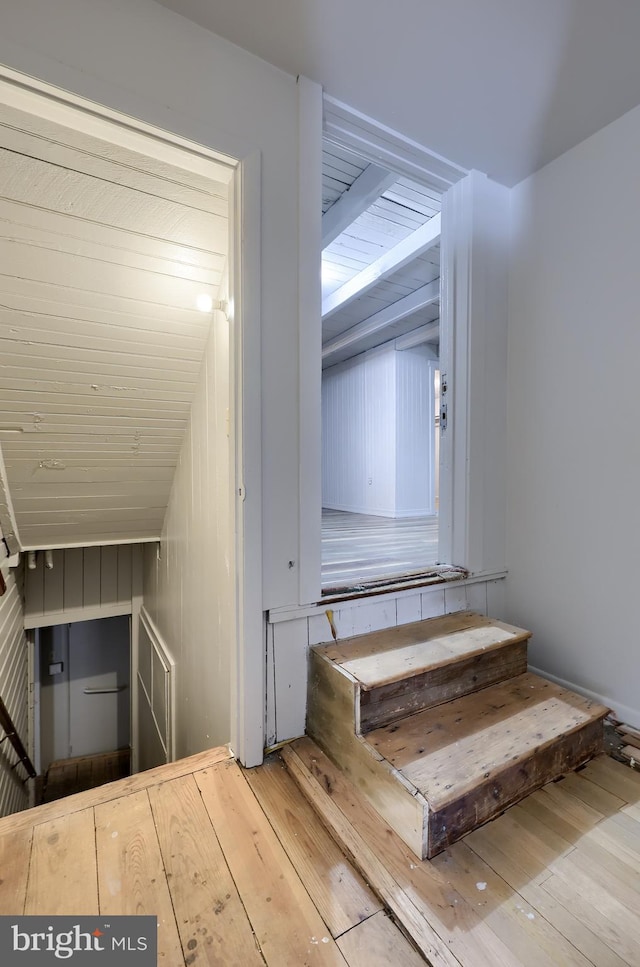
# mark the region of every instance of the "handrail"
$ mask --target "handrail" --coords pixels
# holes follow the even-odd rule
[[[22,764],[27,772],[29,778],[36,778],[37,773],[17,732],[7,709],[0,697],[0,727],[5,733],[4,737],[0,740],[0,744],[8,739],[19,757],[18,761],[11,767],[15,769],[18,765]]]

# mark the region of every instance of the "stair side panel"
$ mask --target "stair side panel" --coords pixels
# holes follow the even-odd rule
[[[409,782],[356,734],[355,727],[359,685],[329,660],[312,649],[310,656],[307,733],[370,802],[390,826],[419,857],[425,857],[428,817],[428,808],[425,800]]]

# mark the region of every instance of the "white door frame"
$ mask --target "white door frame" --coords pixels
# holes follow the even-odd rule
[[[468,171],[329,96],[323,97],[323,132],[318,134],[314,101],[317,85],[301,87],[300,140],[321,145],[322,134],[364,158],[443,192],[441,331],[441,370],[447,377],[448,428],[440,436],[439,560],[466,567],[475,576],[505,576],[505,522],[507,283],[509,224],[508,189],[489,180],[483,173]],[[320,338],[300,319],[300,353],[307,363],[300,366],[301,456],[300,495],[301,560],[317,561],[317,572],[308,567],[306,584],[300,586],[300,605],[321,601],[321,535],[303,523],[321,514],[320,477]],[[320,262],[321,245],[314,232],[300,250],[300,289]],[[316,320],[316,332],[321,331],[321,303],[314,289],[313,301],[307,300],[305,311]],[[312,168],[318,196],[321,190],[321,173]],[[317,380],[309,377],[310,359],[319,374]],[[307,484],[315,474],[316,487]]]
[[[300,561],[307,564],[301,571],[299,604],[321,601],[321,297],[318,267],[321,256],[321,165],[323,136],[352,151],[366,160],[444,192],[466,177],[468,172],[407,138],[327,95],[323,97],[320,86],[299,79],[300,181],[300,217],[306,226],[306,232],[300,232],[300,292],[306,293],[299,312],[300,353]],[[440,527],[439,559],[451,561],[450,526]],[[447,494],[446,475],[451,464],[442,454],[441,459],[441,493]],[[442,300],[441,327],[446,331],[450,325],[449,302]],[[441,437],[441,453],[447,449],[446,434]],[[446,517],[447,509],[440,500],[440,515]],[[313,203],[316,215],[309,209]]]
[[[236,645],[231,662],[231,750],[246,767],[260,764],[263,759],[265,723],[266,682],[265,649],[266,628],[262,604],[262,416],[261,393],[261,299],[260,198],[261,166],[260,154],[255,152],[238,162],[230,188],[230,216],[229,303],[227,313],[231,329],[230,348],[231,421],[230,440],[235,440],[235,452],[231,456],[231,519],[235,521],[236,631]],[[251,547],[247,553],[247,536]]]

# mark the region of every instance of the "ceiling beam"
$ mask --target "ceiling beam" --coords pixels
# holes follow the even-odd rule
[[[364,339],[381,331],[404,318],[437,301],[440,296],[440,280],[437,279],[421,287],[408,295],[330,340],[323,346],[322,353],[323,361],[340,351],[353,346]]]
[[[395,349],[399,351],[410,349],[427,342],[438,342],[440,325],[439,320],[435,320],[407,333],[395,339]]]
[[[438,212],[426,223],[324,299],[322,306],[322,318],[326,319],[373,287],[378,283],[439,243],[441,230],[441,216]]]
[[[387,169],[374,164],[369,164],[348,188],[327,211],[322,217],[322,246],[323,250],[333,241],[366,210],[392,185],[398,180],[398,176]]]

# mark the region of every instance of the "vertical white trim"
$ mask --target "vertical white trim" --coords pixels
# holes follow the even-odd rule
[[[231,665],[231,749],[245,766],[259,765],[263,759],[266,697],[264,617],[262,610],[262,441],[261,402],[261,340],[260,321],[261,287],[260,247],[261,211],[260,181],[261,161],[259,153],[255,152],[240,162],[231,184],[230,199],[230,291],[229,322],[231,326],[230,355],[232,395],[230,421],[230,437],[236,447],[232,462],[231,515],[235,521],[236,625],[236,647],[233,651]]]
[[[130,737],[131,759],[131,774],[139,772],[139,697],[137,684],[138,680],[139,656],[139,631],[140,615],[143,605],[143,547],[132,550],[132,592],[130,623]]]
[[[440,559],[468,568],[472,574],[503,570],[505,561],[506,398],[507,333],[508,190],[475,171],[449,190],[443,199],[442,273],[444,280],[442,309],[441,373],[446,374],[448,388],[443,400],[448,406],[448,428],[441,436]]]
[[[321,449],[321,359],[322,341],[320,268],[322,249],[322,127],[323,111],[322,90],[320,85],[300,76],[298,82],[298,248],[299,264],[298,301],[299,363],[299,467],[299,605],[320,600],[321,592]]]

